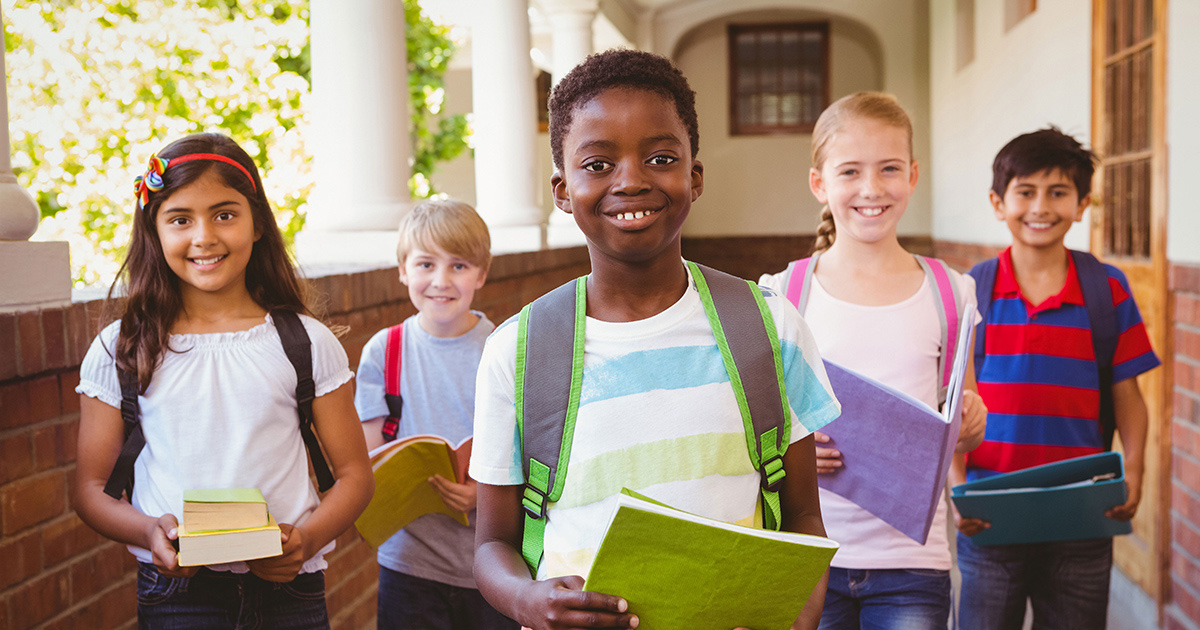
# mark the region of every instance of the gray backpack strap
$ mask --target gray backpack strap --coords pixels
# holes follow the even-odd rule
[[[688,268],[696,284],[734,391],[743,422],[748,449],[754,468],[760,472],[765,528],[778,530],[781,523],[781,510],[778,497],[779,485],[784,476],[782,457],[790,441],[790,412],[786,399],[778,337],[772,317],[759,288],[752,282],[688,261]]]
[[[586,315],[586,278],[579,278],[559,287],[523,308],[519,316],[515,379],[516,415],[522,446],[525,483],[522,505],[525,513],[522,555],[534,576],[542,558],[546,508],[549,501],[556,501],[562,494],[570,453],[582,379],[584,326],[581,320]],[[536,329],[537,334],[528,334],[531,326]]]

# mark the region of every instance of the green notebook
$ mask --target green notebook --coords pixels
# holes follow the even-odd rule
[[[743,527],[689,514],[623,489],[585,583],[584,589],[621,596],[629,602],[629,610],[640,618],[639,628],[650,630],[747,627],[756,630],[788,630],[819,580],[825,573],[838,546],[836,542],[824,537]]]

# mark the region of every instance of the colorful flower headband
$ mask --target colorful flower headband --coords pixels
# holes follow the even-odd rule
[[[232,159],[222,155],[207,153],[195,153],[168,159],[164,158],[159,158],[155,155],[151,155],[145,175],[135,177],[135,193],[142,207],[147,204],[150,191],[160,191],[164,186],[163,177],[168,165],[176,165],[184,162],[201,159],[219,161],[232,165],[244,174],[251,183],[252,190],[257,191],[254,179],[244,166]]]

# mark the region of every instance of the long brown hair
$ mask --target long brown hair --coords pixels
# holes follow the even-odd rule
[[[912,161],[912,125],[909,116],[893,95],[880,92],[858,92],[839,99],[824,110],[815,123],[812,140],[812,168],[819,170],[823,167],[830,141],[844,126],[846,121],[860,117],[871,119],[903,129],[906,133],[910,152],[908,160]],[[826,203],[821,212],[813,253],[823,252],[832,245],[836,237],[836,229],[831,209]]]
[[[106,309],[117,309],[113,297],[118,284],[124,284],[124,304],[115,356],[118,368],[137,375],[141,392],[146,390],[165,352],[169,350],[169,330],[183,310],[179,279],[170,269],[165,259],[156,224],[157,212],[162,203],[178,190],[193,183],[208,173],[216,174],[224,184],[242,194],[249,201],[255,228],[262,235],[254,244],[245,275],[247,289],[256,303],[266,310],[281,308],[311,315],[307,300],[307,289],[290,258],[267,199],[255,163],[238,144],[226,136],[214,133],[189,135],[168,145],[156,156],[167,160],[188,154],[209,153],[230,158],[242,166],[252,179],[232,165],[209,159],[198,159],[167,166],[162,175],[163,187],[158,191],[150,191],[145,205],[136,202],[130,243],[116,282],[110,290]]]

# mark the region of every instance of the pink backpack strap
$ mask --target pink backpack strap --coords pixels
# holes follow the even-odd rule
[[[819,253],[815,253],[812,257],[799,259],[789,264],[789,271],[785,297],[803,315],[806,306],[812,279]]]
[[[952,371],[958,336],[960,313],[959,309],[960,301],[958,290],[949,273],[949,269],[944,262],[939,259],[917,256],[918,261],[925,272],[933,289],[942,333],[942,349],[938,364],[941,381],[939,388],[939,404],[944,402]]]
[[[381,428],[385,441],[395,440],[398,435],[398,426],[400,419],[402,406],[401,389],[401,374],[403,347],[403,335],[404,323],[389,327],[385,350],[384,378],[385,392],[385,401],[389,409],[389,415]]]

